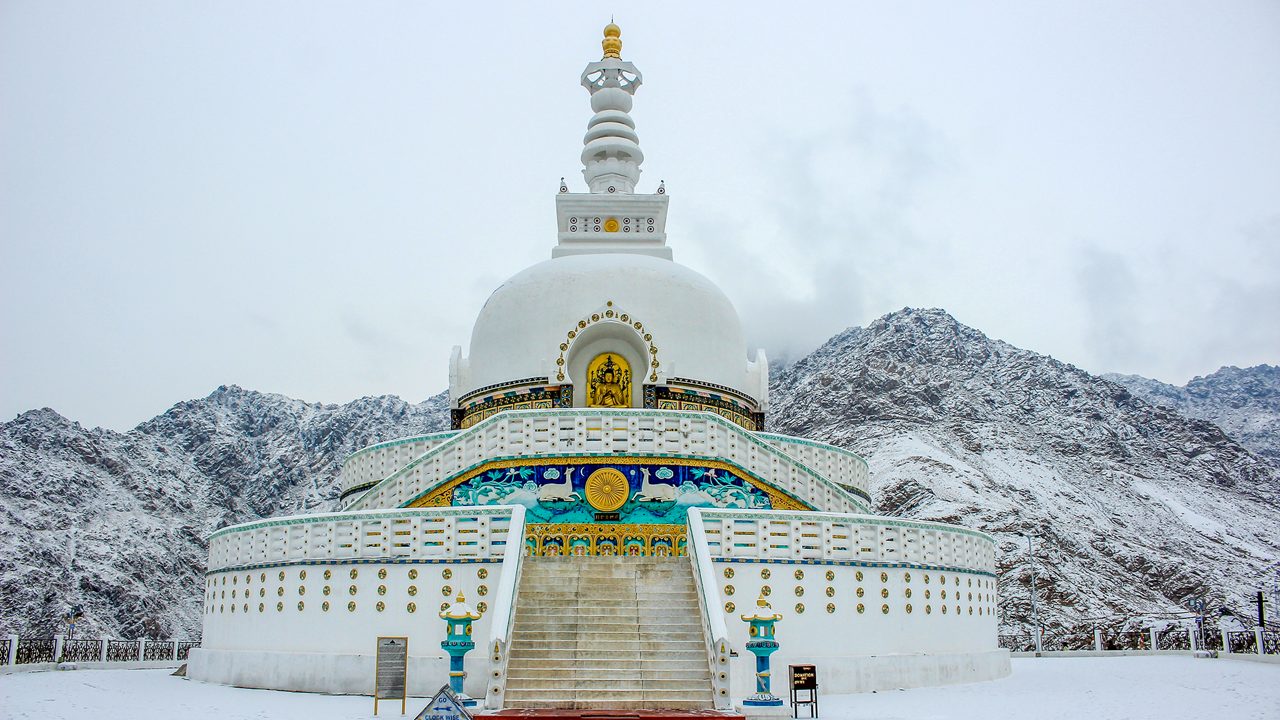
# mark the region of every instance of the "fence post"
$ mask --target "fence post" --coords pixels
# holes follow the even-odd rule
[[[172,640],[172,654],[171,659],[176,662],[178,658],[178,640]]]
[[[1095,627],[1094,632],[1094,641],[1095,651],[1101,652],[1103,648],[1102,647],[1102,634],[1101,629]]]
[[[1193,653],[1199,651],[1197,640],[1197,633],[1194,629],[1188,628],[1189,648]]]
[[[1035,651],[1038,654],[1042,652],[1042,639],[1041,630],[1038,626],[1034,628],[1033,632]]]
[[[147,641],[144,637],[138,640],[138,661],[142,662],[145,656]]]
[[[105,636],[100,639],[100,662],[105,663],[107,662],[108,654],[108,647],[109,637]]]
[[[1153,627],[1149,629],[1151,646],[1151,650],[1155,651],[1159,649],[1158,644],[1158,633],[1157,628]]]
[[[54,638],[53,661],[57,663],[61,662],[63,652],[65,636],[59,635],[55,635]]]
[[[19,636],[15,634],[8,635],[9,645],[7,663],[11,668],[16,664]]]
[[[1264,654],[1263,641],[1263,632],[1262,627],[1258,626],[1254,628],[1254,632],[1256,648],[1256,654],[1260,655]]]
[[[1232,651],[1230,646],[1229,635],[1228,631],[1224,629],[1220,629],[1220,633],[1222,642],[1223,653],[1231,653]]]

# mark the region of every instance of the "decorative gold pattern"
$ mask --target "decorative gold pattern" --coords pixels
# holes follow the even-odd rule
[[[326,596],[330,595],[331,591],[331,586],[327,585],[326,585],[322,587],[322,594]]]
[[[352,568],[349,573],[350,579],[357,579],[358,575],[358,568]]]
[[[417,608],[416,603],[412,602],[409,602],[406,607],[407,611],[410,613],[415,613]]]
[[[299,579],[301,580],[305,580],[307,576],[306,570],[305,569],[299,571]]]
[[[387,576],[387,572],[386,568],[380,568],[378,572],[378,579],[385,579]]]
[[[726,579],[730,579],[734,577],[735,573],[734,569],[730,567],[731,568],[724,568],[723,575]]]
[[[278,573],[278,580],[282,582],[284,581],[285,577],[285,573],[283,570]]]
[[[486,613],[488,609],[487,602],[482,601],[477,604],[477,611],[482,615]]]
[[[859,582],[863,582],[864,576],[861,570],[857,570],[859,571],[855,571],[855,579]]]
[[[350,612],[354,612],[356,608],[356,602],[354,601],[350,601],[347,606],[348,611]]]
[[[835,577],[835,572],[831,570],[827,570],[825,574],[825,579],[829,582],[834,581]]]
[[[865,612],[865,608],[864,604],[860,603],[858,603],[856,607],[856,610],[858,614],[862,614]]]
[[[805,610],[805,605],[802,603],[797,603],[795,606],[795,612],[798,614],[803,614]]]
[[[763,568],[760,573],[760,577],[765,580],[770,579],[771,575],[771,570],[768,568]]]
[[[908,614],[911,614],[913,610],[912,603],[908,603],[905,605],[905,609]]]
[[[410,596],[416,596],[418,589],[416,585],[410,585],[407,590],[407,591]]]
[[[486,596],[489,590],[487,585],[482,584],[477,587],[477,594],[480,596]]]
[[[888,581],[888,576],[886,572],[881,572],[880,575],[880,579],[882,583]]]
[[[278,602],[276,608],[278,612],[282,612],[284,606],[283,602]]]
[[[829,614],[834,613],[836,609],[836,605],[833,603],[829,603],[826,605],[826,609]]]
[[[416,580],[418,576],[418,570],[416,568],[408,570],[408,578],[411,580]]]
[[[450,580],[453,575],[452,569],[448,568],[444,568],[441,573],[444,580]]]
[[[453,592],[451,586],[446,585],[441,588],[442,595],[447,596],[452,595]]]
[[[596,470],[587,478],[584,489],[586,499],[591,506],[602,512],[612,512],[622,507],[627,502],[629,494],[629,485],[627,479],[620,470],[610,467],[603,467]]]
[[[768,585],[764,585],[761,590],[761,595],[766,596],[771,595],[771,587]]]
[[[724,591],[725,596],[731,596],[735,594],[735,587],[731,584],[725,586]]]
[[[794,571],[794,576],[796,580],[804,580],[805,575],[802,569],[798,569]]]
[[[385,603],[382,601],[378,601],[375,607],[376,607],[377,612],[383,612],[385,609]]]
[[[573,524],[534,523],[526,525],[526,553],[537,556],[574,555],[638,555],[652,557],[685,556],[686,552],[684,544],[687,530],[685,526],[672,524],[605,524],[595,523]]]
[[[880,592],[882,598],[883,598],[887,599],[889,596],[889,592],[887,588],[882,588]]]
[[[357,586],[353,584],[349,586],[349,594],[353,596],[357,594]]]
[[[828,597],[834,597],[836,592],[834,587],[827,586],[825,592]]]
[[[386,585],[379,585],[377,589],[377,593],[381,596],[385,595],[387,591]]]
[[[328,612],[330,608],[330,604],[327,600],[322,603],[322,611],[324,612]]]
[[[477,575],[479,579],[485,579],[489,576],[489,572],[487,568],[482,567],[477,570]]]
[[[882,604],[881,610],[883,615],[884,614],[888,614],[889,612],[889,605],[887,604]]]
[[[905,593],[905,597],[910,598],[912,597],[912,592],[911,588],[906,588],[904,592]]]
[[[861,587],[857,587],[856,592],[857,597],[860,597],[858,598],[864,597],[865,592],[863,588]]]
[[[804,588],[801,586],[796,586],[794,589],[794,594],[798,597],[802,597],[804,594]]]
[[[726,602],[724,608],[725,608],[725,612],[731,614],[735,612],[736,608],[735,603],[731,602]]]
[[[304,609],[304,602],[300,600],[297,604],[297,608],[300,612]]]

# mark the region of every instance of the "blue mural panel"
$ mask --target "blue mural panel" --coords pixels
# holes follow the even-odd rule
[[[526,523],[588,523],[611,522],[638,524],[685,524],[688,507],[703,507],[746,509],[773,509],[769,496],[736,474],[720,467],[655,462],[638,464],[572,462],[521,465],[486,471],[456,486],[452,496],[452,505],[522,505],[527,509]],[[606,513],[588,503],[587,479],[602,468],[613,468],[626,478],[629,485],[626,502],[615,510]]]

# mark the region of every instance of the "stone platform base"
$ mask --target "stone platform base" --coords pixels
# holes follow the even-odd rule
[[[988,681],[1008,676],[1011,671],[1010,655],[1007,650],[1000,649],[982,652],[937,654],[898,654],[847,656],[808,656],[801,658],[774,657],[774,693],[786,700],[787,664],[792,663],[814,664],[817,670],[819,695],[846,694]],[[735,665],[733,669],[733,695],[744,699],[755,691],[754,664],[749,666],[744,662],[741,667]]]
[[[733,712],[714,710],[641,710],[555,709],[507,709],[496,711],[484,711],[472,713],[477,720],[487,719],[498,720],[690,720],[745,720],[743,715]]]
[[[187,675],[189,679],[239,687],[336,694],[371,695],[374,680],[374,656],[358,654],[296,653],[251,651],[238,651],[192,648],[188,662]],[[449,662],[447,658],[411,656],[407,659],[408,693],[411,697],[429,698],[449,681]],[[467,659],[465,666],[469,673],[464,690],[473,697],[484,697],[488,666],[485,658],[472,653],[478,660]]]

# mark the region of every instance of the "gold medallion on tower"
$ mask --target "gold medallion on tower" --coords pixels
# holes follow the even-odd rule
[[[595,470],[586,480],[584,491],[586,499],[591,506],[601,512],[613,512],[622,507],[628,500],[630,486],[624,474],[617,469],[605,467]]]

